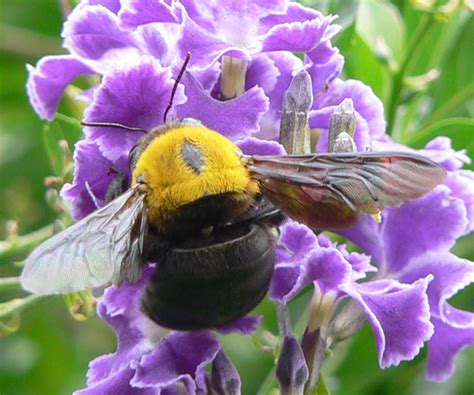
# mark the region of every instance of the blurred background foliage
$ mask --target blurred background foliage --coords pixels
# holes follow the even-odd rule
[[[322,11],[340,15],[339,22],[344,28],[334,43],[346,58],[344,76],[361,80],[370,85],[384,103],[390,131],[397,141],[420,147],[435,136],[446,135],[452,139],[455,150],[466,149],[472,159],[474,150],[474,20],[468,8],[474,6],[469,1],[395,0],[309,0],[301,2]],[[0,240],[14,241],[16,237],[43,228],[59,216],[47,201],[54,203],[54,196],[45,197],[44,179],[61,171],[68,174],[70,169],[58,169],[58,162],[51,166],[45,145],[59,158],[56,134],[62,132],[71,145],[79,136],[77,125],[67,120],[46,129],[29,105],[25,90],[26,73],[25,64],[35,64],[42,55],[62,53],[60,34],[63,15],[58,0],[0,0]],[[34,300],[35,306],[0,321],[0,395],[66,394],[84,386],[88,361],[96,356],[115,351],[115,336],[105,323],[95,317],[82,322],[73,319],[60,296]],[[333,394],[472,394],[474,390],[474,349],[465,350],[458,359],[457,372],[444,384],[427,383],[424,378],[426,350],[413,361],[385,370],[379,370],[372,332],[367,325],[359,334],[345,343],[337,345],[334,354],[328,358],[324,370],[327,384]],[[271,333],[278,333],[274,306],[266,300],[257,310],[265,315],[263,330],[254,338],[231,335],[224,338],[224,346],[241,373],[244,394],[269,394],[276,385],[272,378],[273,355],[260,350],[275,341]],[[0,248],[0,278],[17,276],[25,251],[5,251]],[[292,303],[291,310],[295,324],[303,320],[309,296],[308,291]],[[24,296],[13,278],[10,285],[4,284],[0,299],[0,315],[5,301]],[[454,250],[458,255],[474,260],[474,239],[472,235],[459,241]],[[452,302],[458,307],[474,310],[474,292],[472,288],[457,295]],[[78,107],[72,100],[64,99],[59,112],[80,118]],[[438,6],[438,13],[426,12]]]

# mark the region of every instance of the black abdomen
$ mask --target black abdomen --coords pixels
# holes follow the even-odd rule
[[[264,224],[240,225],[237,236],[235,227],[227,240],[198,248],[171,248],[159,264],[146,289],[142,301],[142,308],[151,319],[162,326],[179,330],[197,330],[218,327],[243,316],[255,307],[264,297],[268,289],[273,271],[275,250],[275,237]],[[227,238],[225,234],[219,238]]]

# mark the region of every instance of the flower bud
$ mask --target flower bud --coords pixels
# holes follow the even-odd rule
[[[331,115],[329,131],[329,152],[351,152],[355,151],[355,144],[353,139],[355,128],[355,112],[352,100],[348,98],[345,98]]]
[[[280,142],[289,154],[302,154],[310,152],[310,137],[308,119],[308,115],[313,102],[313,98],[311,77],[306,71],[302,70],[293,78],[287,91],[284,95],[282,116],[280,126]]]
[[[280,355],[276,369],[276,377],[280,385],[282,395],[286,394],[290,394],[294,395],[299,394],[303,394],[304,387],[309,375],[302,348],[297,340],[294,336],[285,336],[282,346]]]
[[[235,367],[225,354],[223,350],[221,349],[215,358],[212,364],[211,383],[213,391],[218,395],[237,395],[241,394],[241,383],[239,374]]]
[[[223,56],[222,61],[221,82],[221,95],[223,99],[231,99],[241,95],[245,90],[245,81],[247,66],[247,61],[229,56]]]

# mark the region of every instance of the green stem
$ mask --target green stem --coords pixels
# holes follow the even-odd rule
[[[472,82],[467,85],[455,95],[453,96],[433,113],[424,123],[424,125],[429,125],[441,118],[452,109],[457,106],[474,93],[474,82]]]
[[[408,139],[407,144],[410,145],[414,145],[421,142],[430,137],[433,138],[432,133],[437,130],[454,125],[457,126],[465,126],[474,127],[474,121],[473,119],[458,117],[460,118],[450,118],[444,119],[434,124],[430,124],[430,125],[412,134]]]
[[[20,286],[20,281],[19,277],[3,277],[5,278],[0,278],[0,292],[2,291],[14,289],[18,289]]]
[[[32,305],[36,304],[40,300],[45,297],[43,295],[30,295],[26,297],[21,299],[16,299],[0,304],[0,319],[3,319],[15,314],[17,314],[21,312]]]
[[[28,234],[12,238],[8,240],[0,241],[0,259],[1,259],[15,255],[28,252],[42,242],[48,238],[53,235],[54,229],[54,225],[50,224],[38,230]]]
[[[420,24],[409,42],[401,65],[393,78],[391,93],[387,107],[388,108],[387,115],[387,132],[391,134],[394,124],[396,112],[401,94],[406,71],[412,59],[413,54],[425,35],[432,25],[434,21],[433,15],[425,15],[422,19]]]

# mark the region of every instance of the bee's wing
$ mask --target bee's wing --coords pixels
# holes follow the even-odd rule
[[[135,189],[130,189],[122,195],[70,227],[52,237],[37,247],[27,259],[21,277],[21,283],[24,289],[39,294],[67,293],[87,288],[101,286],[111,281],[120,282],[125,276],[132,280],[137,280],[141,272],[140,258],[143,252],[143,241],[145,236],[147,223],[147,216],[144,204],[144,197]]]
[[[396,207],[407,201],[420,197],[442,182],[446,174],[444,168],[422,156],[409,153],[385,152],[368,152],[364,153],[338,153],[280,156],[251,156],[247,165],[251,173],[260,183],[263,192],[270,201],[284,210],[290,217],[306,224],[314,229],[336,229],[349,226],[355,222],[359,213],[376,213],[386,207]]]

